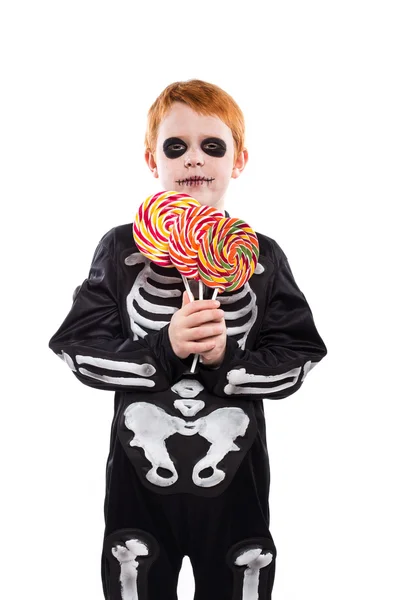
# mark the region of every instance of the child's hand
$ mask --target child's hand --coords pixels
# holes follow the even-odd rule
[[[227,334],[226,330],[225,321],[223,318],[223,322],[224,328],[222,333],[214,337],[215,343],[214,348],[199,355],[202,364],[207,366],[214,367],[218,367],[222,362],[225,354]]]
[[[169,327],[169,337],[172,348],[174,352],[179,358],[183,359],[187,358],[190,354],[200,354],[203,358],[203,363],[208,365],[213,364],[217,356],[221,355],[222,341],[225,337],[224,348],[225,353],[226,333],[226,329],[223,310],[217,308],[220,303],[215,300],[196,300],[191,303],[186,290],[183,295],[183,299],[182,308],[177,311],[171,319]]]

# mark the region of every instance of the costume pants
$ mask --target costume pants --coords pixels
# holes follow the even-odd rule
[[[147,489],[140,481],[132,465],[118,440],[115,441],[112,459],[108,464],[105,509],[105,529],[101,568],[105,600],[177,600],[177,582],[183,558],[186,554],[191,560],[195,583],[195,600],[270,600],[275,574],[276,549],[269,530],[268,496],[269,492],[269,462],[265,446],[258,435],[239,467],[229,487],[217,497],[206,497],[188,493],[160,494]]]

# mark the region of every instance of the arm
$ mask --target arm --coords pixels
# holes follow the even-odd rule
[[[183,372],[187,371],[187,365],[176,356],[172,350],[168,334],[168,326],[139,340],[135,341],[124,336],[118,307],[117,288],[117,270],[115,258],[115,230],[111,230],[102,239],[98,245],[93,258],[88,277],[75,292],[71,309],[61,326],[49,341],[49,348],[64,360],[81,382],[92,387],[108,390],[143,391],[159,391],[169,388]]]
[[[239,396],[247,396],[252,399],[262,398],[282,399],[296,392],[301,386],[307,373],[327,354],[327,349],[316,328],[310,307],[295,281],[286,256],[280,247],[275,243],[274,270],[270,294],[263,321],[254,350],[240,349],[236,341],[227,337],[225,355],[220,367],[216,368],[199,365],[203,383],[208,390],[217,395],[226,397]]]

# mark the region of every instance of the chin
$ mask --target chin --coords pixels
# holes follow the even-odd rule
[[[222,204],[221,200],[218,198],[211,198],[213,197],[205,198],[198,197],[195,195],[193,195],[194,198],[199,201],[199,203],[203,206],[207,206],[212,207],[221,212],[224,213],[224,209],[222,207],[221,209]]]

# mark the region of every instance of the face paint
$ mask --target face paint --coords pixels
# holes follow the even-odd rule
[[[235,179],[240,175],[241,167],[235,154],[235,142],[232,131],[222,120],[215,116],[201,115],[182,102],[173,102],[171,108],[160,123],[154,149],[146,154],[146,161],[155,178],[159,179],[159,186],[165,190],[181,190],[193,196],[204,206],[210,206],[222,211],[226,192],[231,179]]]
[[[164,141],[163,146],[163,150],[167,158],[175,159],[181,156],[187,151],[187,146],[185,142],[179,138],[173,137]],[[220,138],[210,137],[202,141],[201,146],[202,150],[208,155],[216,157],[222,157],[225,155],[227,147],[224,141]]]
[[[205,152],[211,156],[220,157],[224,156],[227,148],[225,143],[222,139],[216,138],[208,138],[202,141],[202,148]],[[208,146],[212,146],[211,148]]]

